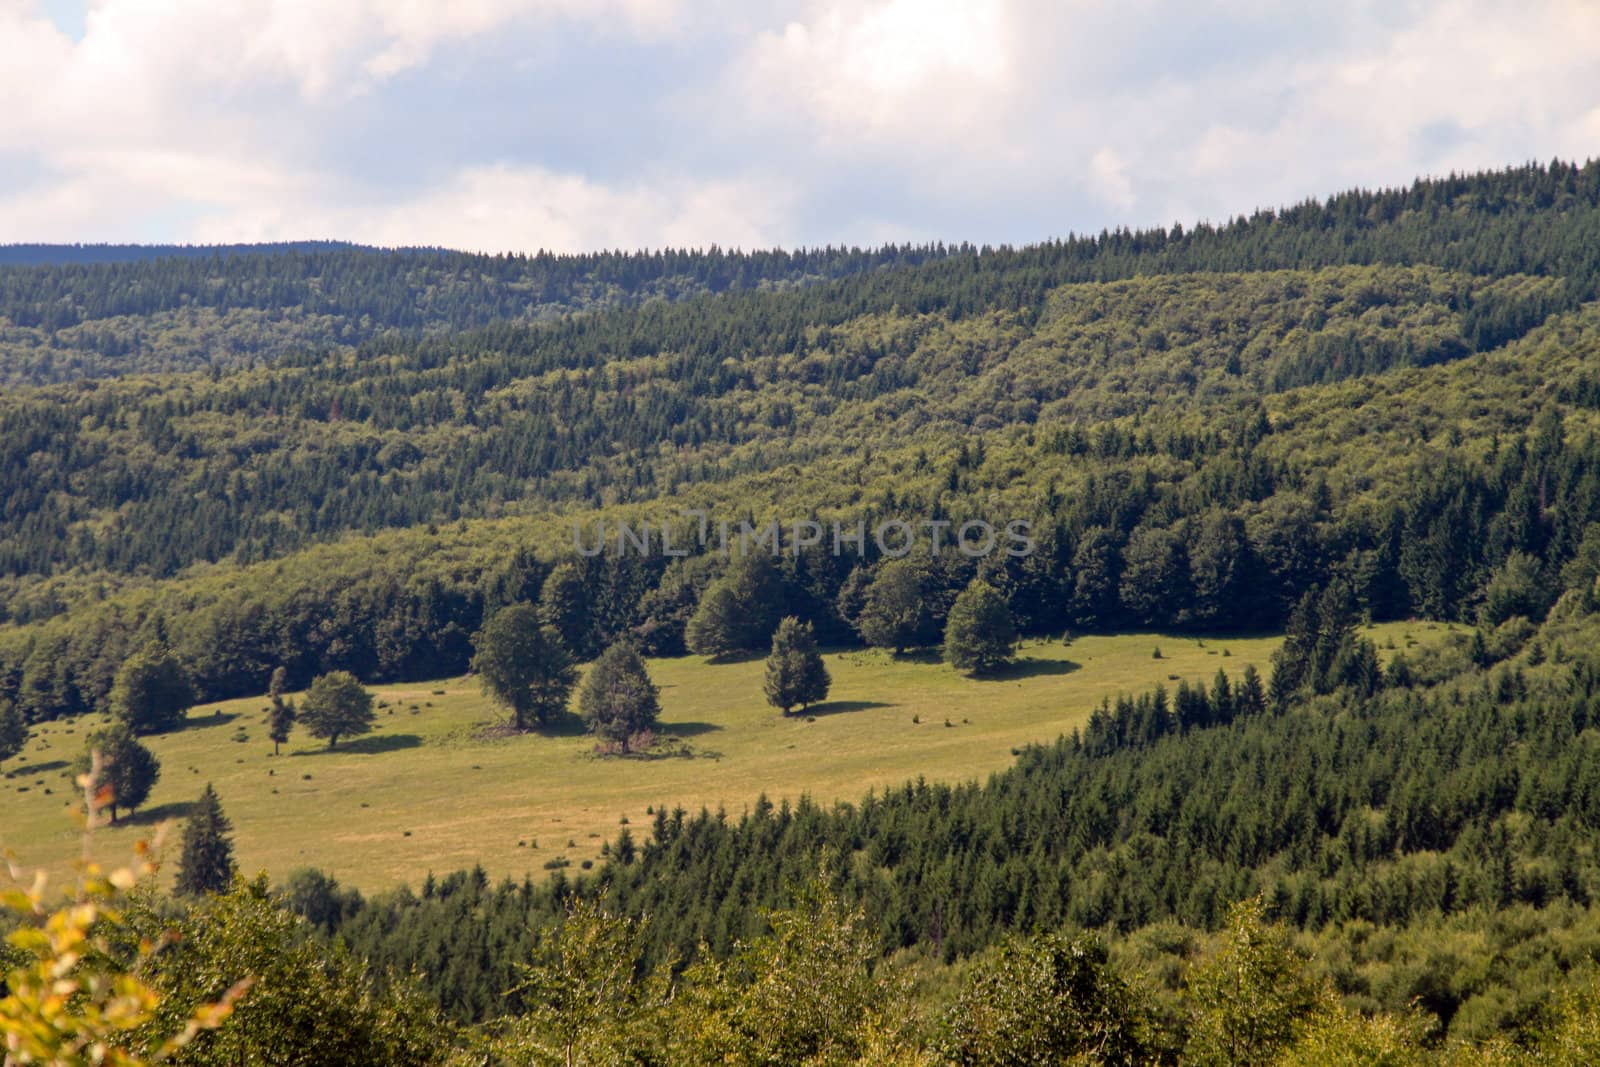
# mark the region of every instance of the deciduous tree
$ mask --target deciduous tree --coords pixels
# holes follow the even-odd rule
[[[1320,990],[1290,942],[1288,930],[1266,922],[1262,900],[1254,898],[1237,903],[1230,909],[1217,951],[1193,969],[1187,981],[1196,1006],[1188,1045],[1190,1058],[1197,1064],[1239,1067],[1270,1063],[1289,1044],[1318,1005]]]
[[[925,586],[927,569],[923,560],[907,557],[882,563],[867,589],[856,623],[857,630],[867,643],[880,648],[889,648],[898,653],[909,647],[923,644],[931,639],[932,618],[928,608]]]
[[[161,774],[161,763],[137,738],[125,722],[118,721],[89,735],[86,750],[77,763],[78,774],[87,773],[92,765],[93,753],[98,752],[102,761],[101,782],[112,792],[108,804],[112,823],[117,821],[119,808],[132,812],[145,802]]]
[[[356,736],[370,732],[374,721],[373,697],[352,674],[344,671],[334,671],[314,679],[303,700],[299,717],[313,737],[328,739],[328,748],[333,748],[340,737]]]
[[[1017,636],[1006,601],[993,587],[980,579],[975,579],[956,599],[947,622],[943,651],[945,660],[957,669],[975,674],[989,673],[1010,661],[1016,650]]]
[[[128,724],[136,734],[160,733],[181,725],[185,713],[194,700],[194,693],[187,673],[171,651],[158,645],[150,645],[129,658],[117,672],[110,694],[110,704],[113,715]]]
[[[1146,1035],[1149,1021],[1130,987],[1111,967],[1105,947],[1090,935],[1041,934],[1029,939],[1014,936],[976,965],[946,1017],[945,1051],[950,1060],[961,1065],[1094,1063],[1101,1064],[1138,1064],[1153,1059]]]
[[[529,604],[517,604],[498,611],[474,638],[476,653],[472,662],[486,692],[512,709],[514,727],[520,730],[551,723],[565,712],[578,672],[556,628],[540,622],[538,611]]]
[[[270,704],[267,715],[268,737],[274,744],[274,756],[279,753],[281,744],[288,741],[297,716],[295,705],[283,695],[286,687],[287,671],[280,665],[273,672],[269,686],[269,694]]]
[[[20,754],[26,745],[29,734],[28,725],[19,707],[12,701],[0,697],[0,763]]]

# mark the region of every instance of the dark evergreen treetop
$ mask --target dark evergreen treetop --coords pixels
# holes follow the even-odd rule
[[[236,869],[233,854],[231,834],[232,824],[222,811],[220,799],[209,782],[199,799],[190,812],[184,829],[176,879],[176,892],[185,895],[198,895],[224,892],[231,886]]]

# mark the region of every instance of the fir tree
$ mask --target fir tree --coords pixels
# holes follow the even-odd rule
[[[209,782],[185,825],[175,887],[179,894],[196,895],[224,892],[230,887],[235,870],[231,837],[232,824],[223,813],[219,797]]]
[[[293,702],[286,699],[283,694],[286,687],[286,669],[280,665],[273,672],[269,686],[270,705],[267,718],[268,735],[274,744],[274,755],[279,754],[281,744],[287,742],[296,719],[296,710]]]
[[[826,699],[832,681],[815,642],[812,626],[789,615],[782,620],[772,638],[771,650],[766,662],[764,690],[768,702],[786,715],[796,704],[804,711],[807,706]]]

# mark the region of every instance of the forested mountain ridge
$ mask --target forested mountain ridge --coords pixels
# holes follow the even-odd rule
[[[1600,167],[1556,163],[1419,181],[1407,188],[1351,192],[1213,225],[1111,232],[1014,249],[935,246],[741,253],[718,250],[490,257],[427,249],[390,252],[315,244],[267,254],[232,249],[122,262],[73,262],[44,266],[0,266],[0,383],[38,382],[269,362],[288,352],[350,346],[387,331],[455,330],[643,299],[847,277],[922,263],[924,271],[890,271],[843,294],[860,309],[946,310],[955,317],[985,309],[1030,310],[1057,285],[1166,273],[1317,268],[1343,264],[1429,265],[1475,275],[1534,274],[1564,279],[1563,306],[1594,295],[1600,267]],[[1494,330],[1526,328],[1491,315],[1471,337],[1476,347],[1492,345]]]
[[[1594,329],[1600,166],[1555,164],[1352,194],[1190,231],[1123,232],[1020,249],[915,249],[862,253],[597,256],[581,261],[352,252],[156,262],[177,295],[218,262],[239,269],[214,293],[302,295],[329,282],[412,316],[405,292],[430,270],[496,267],[498,284],[536,267],[578,290],[595,271],[619,286],[691,276],[695,287],[732,286],[736,271],[850,269],[847,276],[781,292],[733,291],[431,336],[383,335],[344,351],[291,353],[269,367],[16,388],[0,394],[0,561],[7,618],[25,624],[68,612],[56,625],[6,630],[1,682],[39,717],[103,700],[113,659],[157,632],[186,650],[214,696],[261,687],[279,648],[304,670],[344,667],[369,677],[423,677],[464,668],[465,638],[504,595],[532,596],[572,543],[564,521],[700,502],[738,516],[968,516],[999,511],[1038,520],[1048,552],[1004,576],[1025,625],[1275,625],[1305,585],[1348,573],[1379,617],[1413,609],[1460,618],[1475,610],[1489,575],[1517,551],[1542,559],[1546,579],[1576,553],[1591,512]],[[613,588],[595,634],[647,630],[657,651],[681,649],[683,618],[720,565],[652,561],[592,575]],[[1190,585],[1214,553],[1245,550],[1262,575],[1251,601]],[[876,566],[871,552],[828,566],[801,607],[827,635],[854,633],[832,604],[853,565]],[[502,313],[467,283],[430,287],[427,300],[465,322]],[[1476,548],[1426,565],[1412,541],[1459,535]],[[86,285],[79,300],[127,301],[128,292]],[[316,542],[406,527],[308,552]],[[42,271],[40,293],[71,280]],[[236,567],[285,556],[283,567]]]
[[[341,241],[287,241],[235,244],[194,244],[22,243],[0,244],[0,267],[48,267],[52,266],[139,262],[154,259],[180,257],[196,258],[273,253],[290,251],[303,252],[350,250],[369,247]]]
[[[499,322],[526,322],[580,310],[733,289],[792,286],[890,265],[922,262],[946,253],[938,247],[737,252],[718,249],[493,256],[434,249],[374,249],[330,243],[188,249],[169,255],[74,259],[48,265],[7,266],[0,253],[0,384],[23,384],[202,369],[219,371],[273,362],[290,352],[337,353],[384,333],[414,336]]]
[[[707,300],[524,331],[488,331],[412,346],[377,342],[348,357],[229,376],[66,386],[0,397],[0,471],[17,492],[0,520],[0,568],[18,579],[74,567],[163,577],[193,562],[272,557],[339,533],[577,504],[653,499],[683,486],[831,455],[845,440],[903,442],[922,435],[1021,426],[1087,425],[1167,405],[1165,414],[1305,383],[1447,361],[1471,352],[1474,316],[1485,303],[1537,322],[1559,283],[1519,276],[1487,281],[1420,268],[1346,268],[1314,272],[1171,276],[1053,289],[1038,316],[868,313],[784,335],[791,302],[781,297]]]

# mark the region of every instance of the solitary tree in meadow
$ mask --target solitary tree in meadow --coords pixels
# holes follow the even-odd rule
[[[566,709],[578,671],[556,628],[541,623],[539,611],[530,604],[518,604],[497,611],[474,637],[475,653],[473,665],[486,692],[511,709],[515,728],[523,730],[552,722]]]
[[[580,691],[580,710],[591,731],[612,740],[626,743],[628,739],[652,726],[660,714],[659,691],[650,678],[643,660],[632,645],[624,642],[611,646],[593,664]]]
[[[209,782],[185,825],[175,888],[179,894],[194,895],[225,892],[231,885],[235,869],[231,837],[232,824],[223,813],[219,797]]]
[[[85,751],[76,764],[75,773],[80,775],[90,772],[92,753],[97,751],[101,754],[102,770],[99,784],[109,789],[112,795],[108,805],[112,823],[116,823],[119,807],[132,812],[145,802],[161,774],[160,762],[137,738],[125,722],[116,722],[89,735]]]
[[[353,675],[344,671],[334,671],[313,680],[299,711],[299,718],[313,737],[328,739],[328,748],[333,748],[339,738],[364,734],[371,730],[374,722],[373,698]]]
[[[769,703],[787,715],[792,707],[799,705],[803,711],[809,705],[826,699],[831,681],[814,638],[812,626],[790,616],[783,619],[773,636],[771,650],[767,659],[764,692]]]
[[[956,599],[947,622],[943,657],[955,668],[975,674],[988,673],[1010,661],[1015,651],[1017,636],[1009,609],[1003,596],[986,582],[976,578]]]

